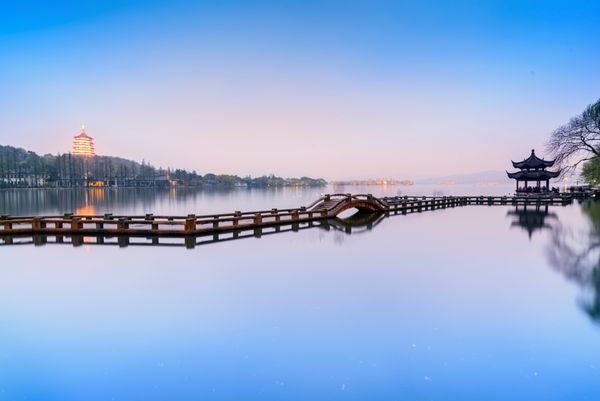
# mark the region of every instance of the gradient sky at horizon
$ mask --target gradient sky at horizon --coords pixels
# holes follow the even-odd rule
[[[526,157],[532,147],[544,156],[543,145],[551,131],[600,97],[599,1],[217,1],[106,1],[0,2],[0,142],[44,153],[67,152],[82,122],[95,139],[98,153],[149,161],[156,166],[182,167],[207,172],[247,175],[320,176],[330,179],[381,177],[405,178],[507,169],[511,160]]]

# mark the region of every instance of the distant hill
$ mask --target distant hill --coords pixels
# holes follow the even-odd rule
[[[122,158],[109,156],[79,157],[68,153],[55,155],[48,154],[41,156],[25,149],[0,145],[0,187],[76,187],[99,186],[131,186],[142,187],[182,185],[187,186],[214,187],[272,187],[295,186],[323,186],[327,184],[326,180],[307,177],[295,178],[283,178],[272,175],[259,177],[240,177],[236,175],[219,175],[208,173],[203,175],[182,169],[158,168],[144,162],[140,163]]]

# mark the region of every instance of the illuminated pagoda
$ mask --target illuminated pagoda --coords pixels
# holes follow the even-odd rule
[[[85,130],[85,126],[82,126],[81,133],[74,137],[73,143],[72,154],[78,156],[89,157],[93,157],[95,154],[93,138],[87,135]]]
[[[549,182],[551,178],[555,178],[560,175],[560,171],[549,171],[545,169],[554,166],[555,160],[548,161],[539,158],[535,155],[535,151],[532,149],[531,154],[528,158],[520,162],[516,162],[512,161],[513,167],[520,170],[516,172],[512,173],[507,172],[508,177],[516,180],[516,192],[548,192],[549,188]],[[519,187],[519,182],[524,182],[524,186]],[[545,181],[545,186],[540,185]],[[532,186],[528,186],[530,182]]]

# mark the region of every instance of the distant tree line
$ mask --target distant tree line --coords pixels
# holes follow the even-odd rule
[[[326,186],[326,180],[306,177],[298,178],[283,178],[272,175],[252,178],[233,175],[200,174],[181,169],[157,168],[145,162],[140,163],[122,158],[105,156],[83,157],[75,156],[69,153],[54,155],[48,154],[41,156],[33,152],[18,148],[0,145],[0,188],[29,187],[80,187],[100,185],[105,186],[168,186],[173,185],[223,187],[272,187],[295,186]]]

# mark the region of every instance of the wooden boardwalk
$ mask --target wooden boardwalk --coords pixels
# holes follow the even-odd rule
[[[290,230],[296,231],[303,227],[313,227],[316,223],[333,219],[344,211],[353,208],[363,211],[373,212],[385,215],[394,214],[404,214],[471,205],[564,205],[572,202],[574,197],[567,195],[525,196],[492,196],[390,197],[378,198],[368,194],[333,194],[324,196],[305,207],[286,209],[276,209],[247,212],[238,211],[227,214],[175,216],[148,215],[130,216],[106,214],[102,215],[85,215],[65,214],[61,216],[28,216],[22,217],[0,216],[0,238],[16,237],[29,235],[54,236],[75,236],[80,239],[85,236],[170,237],[187,237],[217,235],[221,233],[238,233],[249,230],[255,230],[254,236],[264,228],[276,227],[291,226]]]

